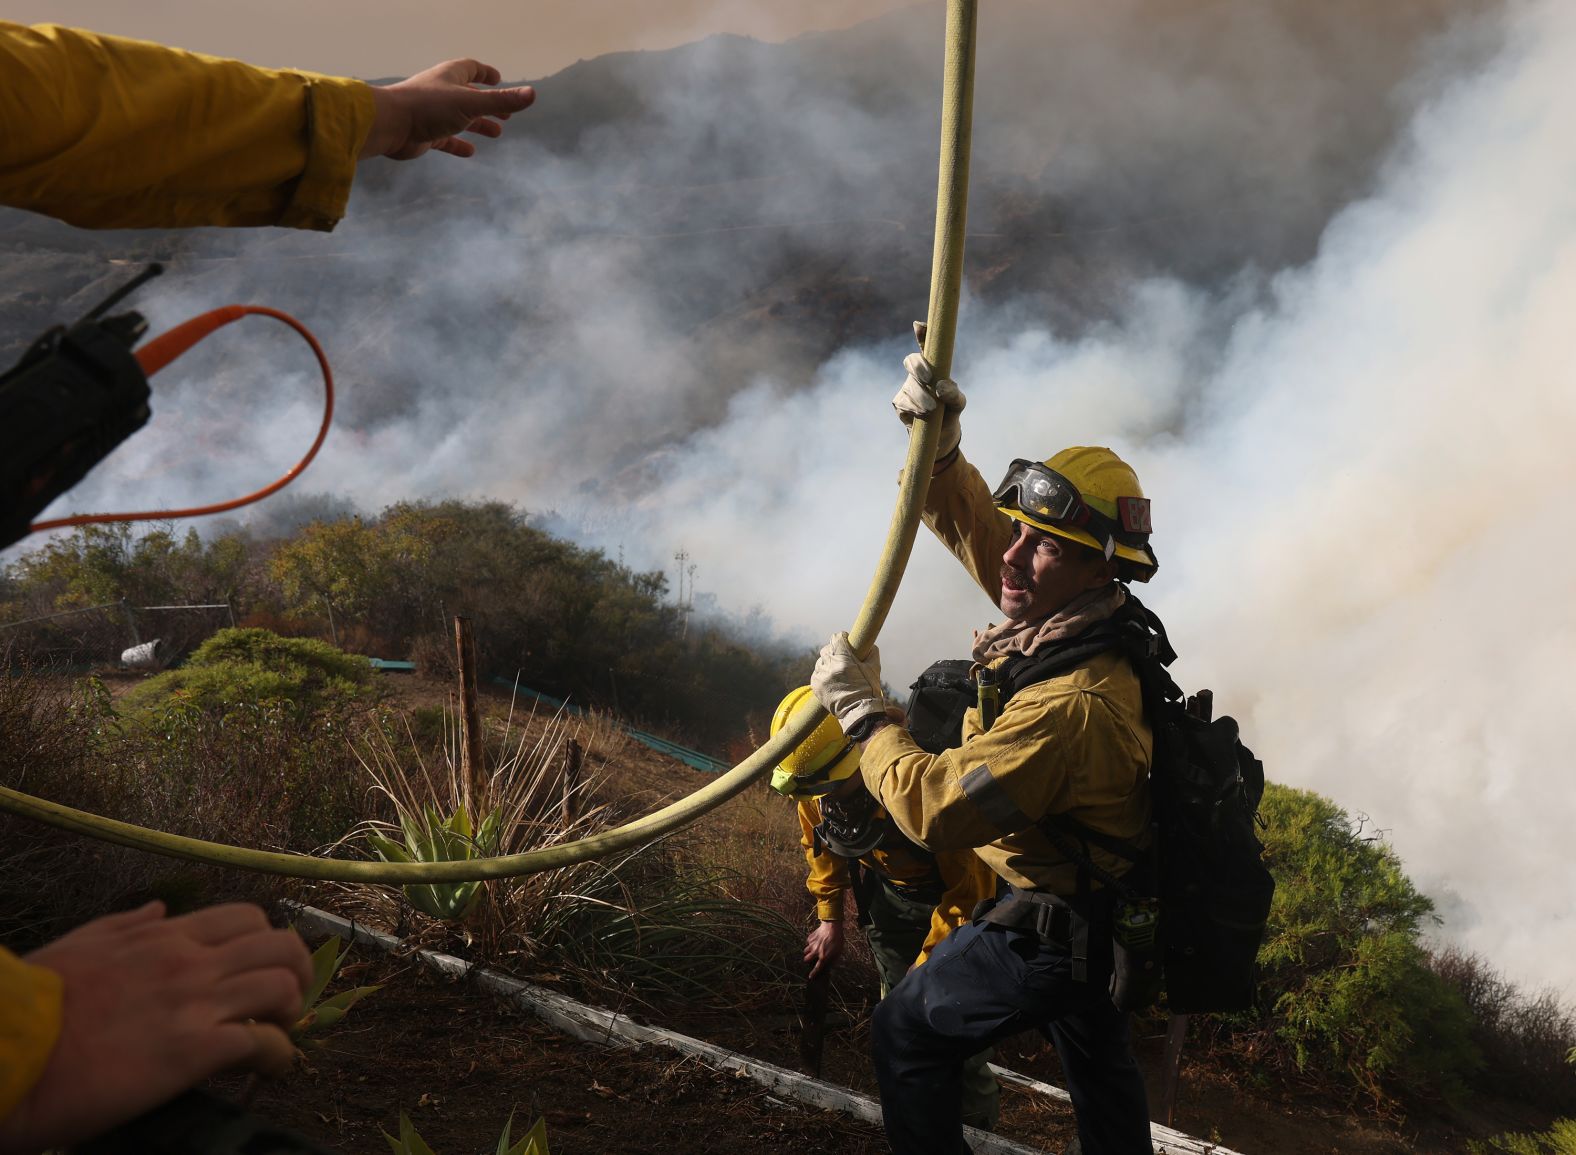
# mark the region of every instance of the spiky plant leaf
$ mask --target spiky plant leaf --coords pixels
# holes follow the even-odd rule
[[[324,941],[312,954],[311,959],[313,974],[313,982],[303,997],[303,1005],[310,1008],[317,1003],[323,991],[336,973],[349,949],[339,937],[335,936]]]
[[[328,1029],[337,1023],[347,1011],[363,998],[382,988],[380,984],[360,987],[343,992],[318,1004],[311,1013],[315,1016],[314,1020],[304,1033],[317,1033]]]
[[[416,1130],[406,1113],[402,1111],[400,1115],[400,1135],[398,1139],[382,1131],[383,1136],[388,1142],[394,1155],[435,1155]]]
[[[512,1110],[506,1122],[495,1151],[495,1155],[517,1155],[511,1148],[511,1133],[516,1111]]]
[[[374,984],[354,988],[324,1000],[319,1005],[319,1009],[325,1008],[338,1010],[342,1013],[352,1007],[363,998],[381,989],[382,984]]]
[[[369,832],[366,836],[375,853],[384,861],[403,863],[415,862],[414,856],[403,846],[381,835]]]
[[[545,1117],[539,1117],[528,1134],[521,1140],[519,1144],[509,1150],[506,1155],[549,1155]]]
[[[511,1111],[495,1151],[494,1155],[549,1155],[547,1141],[545,1117],[539,1117],[529,1133],[516,1142],[510,1142],[515,1113]]]
[[[500,836],[501,810],[495,807],[485,816],[475,838],[476,845],[482,854],[489,857],[496,854],[499,846]]]

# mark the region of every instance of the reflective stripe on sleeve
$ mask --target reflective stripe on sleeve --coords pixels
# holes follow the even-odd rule
[[[1029,827],[1033,822],[1016,805],[994,776],[987,763],[981,763],[963,775],[959,781],[960,789],[990,822],[1004,834],[1010,834]]]

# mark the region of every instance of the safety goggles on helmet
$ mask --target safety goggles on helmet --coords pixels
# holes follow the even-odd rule
[[[991,496],[997,508],[1016,510],[1034,521],[1063,528],[1081,530],[1096,542],[1108,560],[1112,557],[1118,544],[1144,546],[1149,532],[1149,501],[1144,498],[1123,498],[1117,503],[1123,517],[1121,523],[1091,507],[1082,497],[1077,487],[1064,476],[1040,462],[1016,458]]]

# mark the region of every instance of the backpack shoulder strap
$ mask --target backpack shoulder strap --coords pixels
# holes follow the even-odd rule
[[[1012,655],[998,669],[1002,705],[1014,693],[1033,684],[1067,673],[1084,665],[1091,659],[1121,644],[1117,631],[1104,629],[1103,624],[1043,654]]]
[[[1177,657],[1168,640],[1163,623],[1129,592],[1127,602],[1118,613],[1044,656],[1014,657],[1001,667],[1002,702],[1019,689],[1078,668],[1092,658],[1114,648],[1122,650],[1139,678],[1145,714],[1156,727],[1165,702],[1181,698],[1181,691],[1165,668]],[[1120,838],[1096,830],[1061,812],[1042,815],[1035,825],[1060,853],[1078,867],[1080,892],[1085,889],[1091,877],[1125,899],[1132,900],[1136,894],[1129,885],[1094,862],[1088,848],[1092,844],[1136,864],[1149,853]]]
[[[1002,704],[1014,693],[1025,687],[1071,671],[1085,664],[1092,658],[1113,648],[1124,650],[1142,679],[1153,680],[1168,699],[1178,699],[1182,694],[1165,670],[1176,658],[1162,621],[1129,592],[1125,604],[1110,618],[1091,627],[1079,635],[1031,655],[1012,655],[998,669]]]

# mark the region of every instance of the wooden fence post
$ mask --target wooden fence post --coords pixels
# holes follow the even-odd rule
[[[473,793],[485,771],[476,679],[474,639],[469,618],[457,615],[454,619],[455,640],[460,687],[461,719],[461,766],[462,804],[473,822],[479,818],[472,810]]]
[[[577,740],[571,737],[566,742],[564,767],[561,779],[561,821],[566,828],[573,823],[575,815],[575,797],[583,762],[583,750]]]

